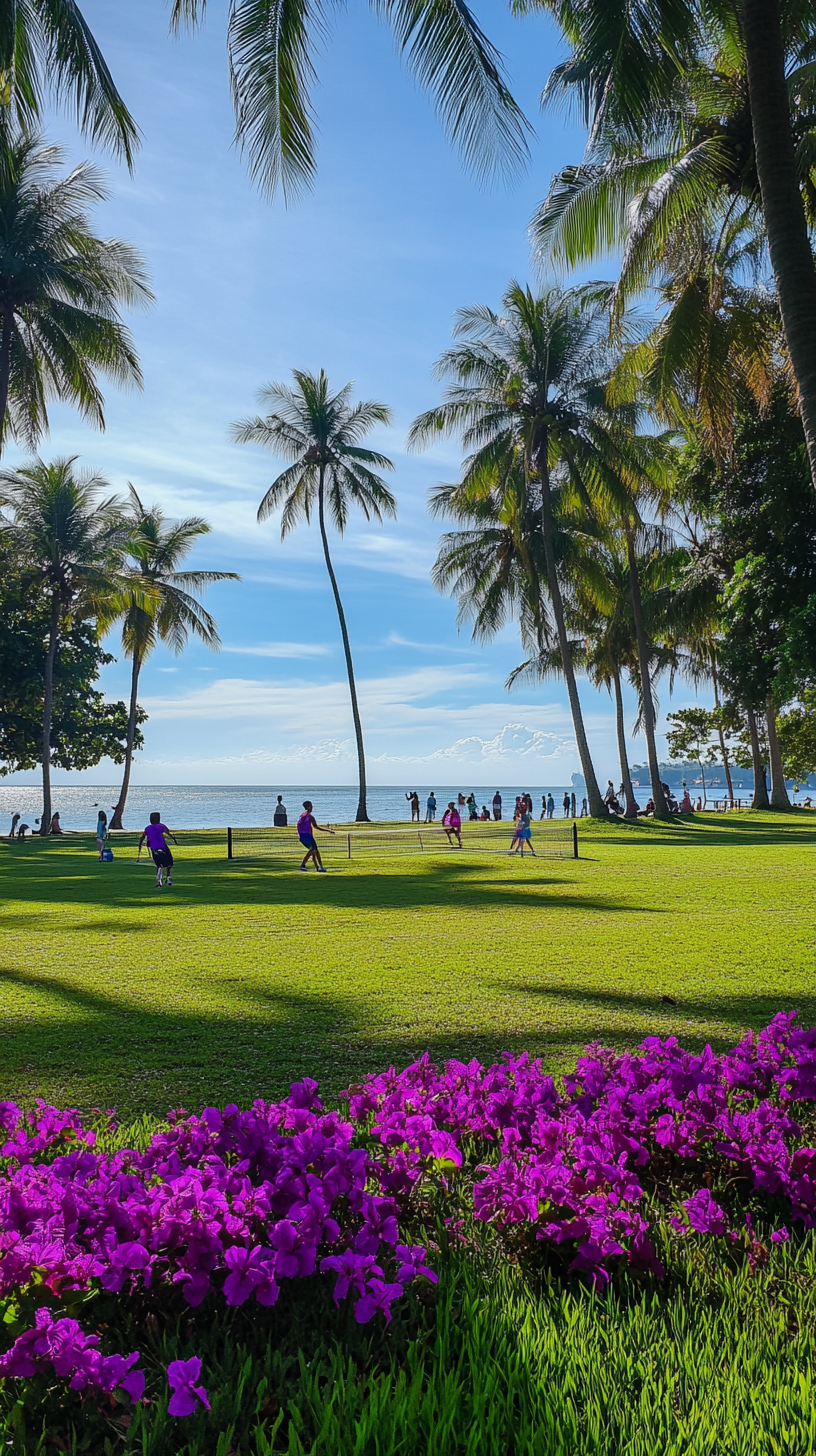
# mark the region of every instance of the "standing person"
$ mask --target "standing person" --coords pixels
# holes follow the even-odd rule
[[[467,802],[465,797],[460,791],[457,797],[458,810],[461,820],[461,817]]]
[[[542,793],[542,805],[541,810],[540,819],[543,820],[547,817],[547,795]]]
[[[682,784],[683,790],[683,795],[680,807],[680,813],[689,813],[693,812],[693,806],[685,780]]]
[[[318,873],[326,873],[314,835],[315,830],[332,834],[334,831],[317,823],[312,812],[313,806],[311,801],[303,801],[303,811],[297,822],[297,831],[299,839],[306,852],[299,868],[303,872],[307,871],[309,858],[313,860]]]
[[[478,820],[478,807],[475,795],[472,790],[466,802],[469,815],[469,820],[474,821]]]
[[[411,822],[420,822],[420,802],[418,793],[414,790],[409,793],[406,793],[405,798],[409,802],[411,809]]]
[[[282,796],[278,795],[273,817],[273,827],[288,827],[288,817],[287,810],[282,800]]]
[[[532,797],[529,792],[522,795],[522,800],[523,806],[527,813],[532,817],[533,811],[533,802]]]
[[[547,819],[553,819],[555,804],[551,791],[547,797]]]
[[[461,832],[461,817],[455,802],[450,800],[448,807],[443,816],[442,823],[450,845],[454,842],[452,835],[455,837],[458,847],[462,849]]]
[[[98,816],[96,828],[96,844],[99,860],[102,860],[105,845],[105,841],[108,835],[107,815],[101,808],[98,812]]]
[[[433,823],[435,819],[437,807],[437,803],[433,789],[429,795],[426,804],[426,823]]]
[[[580,816],[581,818],[588,817],[587,802],[586,797],[583,797],[582,802],[581,814]]]
[[[523,858],[525,842],[528,846],[531,854],[535,857],[535,853],[531,841],[531,816],[524,804],[517,822],[510,853],[521,853]]]
[[[492,802],[493,817],[494,821],[500,821],[502,817],[502,800],[500,792],[497,790],[494,794]]]
[[[570,793],[565,792],[563,803],[563,809],[564,817],[568,817],[570,812]]]
[[[17,825],[21,819],[21,815],[19,812],[15,812],[12,817],[11,826],[9,834],[9,839],[14,839],[16,834]]]
[[[157,870],[157,888],[163,888],[163,875],[166,870],[166,884],[172,886],[171,872],[174,864],[174,858],[166,842],[167,835],[177,844],[176,836],[162,823],[160,813],[155,811],[150,813],[150,821],[144,830],[139,842],[138,853],[140,854],[145,839]]]

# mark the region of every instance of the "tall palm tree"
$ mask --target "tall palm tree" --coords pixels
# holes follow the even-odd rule
[[[114,83],[99,46],[76,0],[0,0],[0,128],[18,125],[30,130],[38,125],[46,97],[71,104],[82,133],[96,143],[110,148],[131,166],[138,143],[138,129]]]
[[[50,622],[45,654],[42,751],[43,806],[41,834],[49,834],[52,811],[50,770],[51,766],[54,664],[65,619],[94,615],[103,629],[135,598],[143,606],[154,596],[151,585],[138,581],[123,563],[127,532],[118,498],[101,494],[110,488],[102,476],[75,470],[76,457],[58,459],[49,464],[38,459],[20,469],[0,473],[0,505],[9,513],[0,518],[0,528],[12,535],[27,579],[44,593],[50,604]]]
[[[314,117],[310,93],[316,78],[315,53],[325,40],[329,19],[342,11],[337,0],[307,6],[299,0],[229,0],[227,35],[230,76],[238,145],[248,157],[251,175],[270,196],[280,187],[289,196],[311,182],[315,172]],[[398,49],[421,85],[429,91],[446,129],[476,173],[513,173],[526,160],[528,125],[507,88],[500,54],[485,36],[464,0],[368,0],[373,11],[391,25]],[[202,23],[207,0],[173,0],[171,22],[175,29]]]
[[[178,570],[179,566],[201,536],[208,534],[211,528],[203,518],[191,517],[178,522],[168,522],[159,506],[145,507],[131,483],[129,487],[129,509],[124,517],[132,534],[126,547],[140,577],[152,592],[151,596],[137,600],[133,593],[123,619],[122,640],[124,651],[131,660],[131,689],[123,777],[120,793],[110,824],[111,829],[121,829],[130,780],[137,723],[137,702],[140,673],[145,661],[160,640],[178,655],[182,652],[191,632],[213,650],[219,650],[220,642],[216,622],[193,594],[215,582],[241,579],[233,572]]]
[[[38,138],[19,135],[0,148],[0,449],[9,434],[32,449],[48,427],[47,401],[52,398],[70,403],[99,428],[104,426],[103,400],[97,377],[100,373],[121,385],[141,385],[142,377],[131,336],[120,319],[120,305],[145,304],[153,298],[147,285],[144,265],[135,249],[118,240],[103,240],[94,234],[88,208],[108,195],[98,170],[86,162],[66,176],[58,175],[64,157],[60,148],[42,146]]]
[[[529,482],[536,485],[548,592],[591,815],[606,815],[588,745],[577,685],[554,546],[553,481],[568,479],[578,496],[592,508],[625,510],[631,505],[631,491],[622,474],[627,446],[608,409],[605,379],[616,356],[610,345],[604,290],[596,286],[567,290],[552,287],[537,297],[514,281],[503,298],[501,314],[481,305],[459,311],[455,330],[459,342],[441,356],[437,368],[438,377],[450,379],[443,404],[418,417],[410,430],[409,445],[420,448],[441,434],[457,432],[469,454],[464,466],[463,483],[494,470],[507,477],[520,453]]]
[[[338,533],[343,536],[352,504],[361,510],[366,520],[373,518],[381,523],[384,515],[396,517],[396,500],[376,470],[395,468],[388,458],[359,444],[374,426],[389,424],[392,415],[386,406],[374,401],[351,403],[351,382],[333,394],[325,370],[317,375],[294,369],[294,387],[272,382],[260,392],[261,402],[272,407],[268,414],[238,421],[231,432],[237,443],[260,443],[291,463],[268,488],[258,510],[258,521],[264,521],[282,506],[281,535],[282,541],[302,518],[308,524],[316,506],[323,552],[338,615],[346,663],[357,752],[359,791],[356,822],[368,822],[365,751],[347,623],[330,554],[326,522],[326,508]]]
[[[789,353],[797,382],[812,478],[816,487],[816,270],[807,229],[814,199],[813,54],[816,18],[811,4],[771,0],[634,0],[631,4],[610,6],[609,0],[527,0],[557,17],[573,52],[554,72],[547,87],[551,96],[577,96],[591,128],[585,166],[562,172],[538,222],[539,231],[561,227],[559,215],[569,215],[572,262],[651,228],[664,237],[685,211],[708,212],[719,202],[721,218],[742,198],[761,209]]]

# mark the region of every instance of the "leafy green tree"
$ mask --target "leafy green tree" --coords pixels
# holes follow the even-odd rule
[[[816,686],[803,688],[800,701],[779,715],[778,722],[779,745],[784,763],[786,776],[794,781],[797,791],[816,771]]]
[[[351,650],[345,614],[330,553],[326,522],[327,509],[338,535],[344,534],[351,505],[361,510],[366,520],[396,516],[396,501],[382,478],[374,470],[394,469],[389,458],[359,444],[374,426],[389,424],[392,415],[386,405],[373,401],[351,403],[351,383],[332,394],[325,370],[316,375],[294,369],[294,387],[272,382],[260,392],[261,403],[272,406],[268,414],[236,422],[231,433],[238,444],[259,443],[291,463],[271,484],[258,509],[258,521],[264,521],[281,507],[281,540],[303,519],[308,525],[316,507],[324,557],[339,620],[347,670],[358,761],[359,792],[356,822],[368,822],[365,754]]]
[[[51,821],[51,769],[55,745],[53,741],[56,662],[70,624],[93,617],[101,633],[133,598],[143,603],[153,599],[153,587],[140,581],[122,566],[127,533],[116,497],[99,495],[109,487],[101,476],[75,471],[75,457],[47,463],[38,460],[17,470],[0,473],[0,527],[18,561],[26,589],[39,594],[47,601],[46,648],[43,669],[40,758],[43,782],[42,834],[49,834]]]
[[[790,357],[797,381],[811,474],[816,484],[816,273],[807,229],[814,196],[813,50],[816,16],[810,4],[763,0],[639,0],[622,6],[605,0],[527,0],[556,16],[572,51],[554,71],[547,86],[550,97],[576,97],[589,124],[589,145],[584,165],[561,173],[537,222],[539,236],[549,247],[555,234],[573,264],[623,241],[625,271],[649,274],[649,254],[661,248],[678,223],[694,218],[726,221],[744,206],[761,211]]]
[[[47,594],[28,579],[7,535],[0,531],[0,619],[4,625],[0,638],[0,775],[30,769],[39,765],[42,747],[42,713],[44,690],[45,644],[48,629],[49,605]],[[114,659],[101,648],[95,622],[77,619],[68,625],[55,658],[52,757],[55,766],[70,770],[92,767],[106,757],[121,763],[127,716],[123,702],[109,703],[94,686],[102,667]],[[139,728],[147,716],[139,708],[136,741],[141,743]]]
[[[132,532],[126,547],[139,575],[154,595],[139,602],[133,596],[123,619],[122,641],[126,656],[131,659],[131,689],[122,786],[110,823],[110,829],[121,829],[130,780],[138,717],[138,690],[141,668],[160,640],[178,655],[183,651],[191,632],[213,650],[221,648],[216,622],[193,594],[216,582],[240,579],[236,573],[177,569],[199,538],[212,529],[201,517],[191,517],[178,522],[168,522],[159,506],[145,507],[133,486],[129,484],[129,508],[125,518]]]
[[[81,131],[96,143],[110,148],[131,165],[138,142],[138,129],[114,83],[97,41],[83,16],[77,0],[0,0],[0,127],[35,130],[42,116],[46,97],[72,107]]]
[[[713,712],[698,705],[667,714],[667,723],[673,725],[667,729],[666,735],[670,758],[677,760],[689,759],[697,765],[701,776],[703,795],[703,807],[707,807],[707,798],[705,776],[705,765],[716,762],[717,755],[711,740],[716,730]]]
[[[248,158],[251,175],[271,196],[279,185],[287,196],[311,182],[315,172],[314,117],[310,93],[316,78],[315,51],[324,41],[329,19],[341,10],[338,4],[285,4],[278,0],[233,0],[229,10],[227,37],[237,142]],[[372,10],[391,25],[398,49],[421,85],[429,91],[442,122],[468,163],[479,173],[513,173],[526,158],[528,126],[506,86],[500,55],[482,31],[464,0],[370,0]],[[202,23],[207,0],[173,0],[172,25],[177,29]]]
[[[47,401],[54,398],[76,406],[85,417],[101,428],[104,424],[103,401],[98,382],[100,373],[121,385],[141,385],[141,373],[131,337],[120,318],[120,306],[148,302],[152,296],[146,283],[144,266],[135,249],[120,241],[99,239],[93,231],[88,208],[108,195],[98,170],[86,162],[66,176],[58,175],[64,156],[59,148],[41,146],[39,139],[21,134],[0,147],[0,449],[8,434],[32,449],[48,427]]]

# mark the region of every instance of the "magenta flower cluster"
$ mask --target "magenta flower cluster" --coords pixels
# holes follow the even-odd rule
[[[727,1182],[782,1199],[790,1219],[816,1221],[816,1149],[805,1146],[793,1104],[816,1099],[816,1029],[801,1030],[788,1012],[725,1055],[685,1052],[674,1038],[646,1040],[638,1052],[620,1054],[593,1046],[559,1086],[526,1054],[490,1066],[452,1061],[437,1069],[426,1055],[399,1073],[393,1069],[348,1091],[350,1118],[323,1108],[314,1081],[296,1083],[284,1101],[174,1115],[143,1151],[104,1152],[78,1114],[43,1106],[25,1115],[12,1103],[0,1104],[0,1297],[38,1290],[36,1302],[58,1305],[72,1292],[98,1288],[123,1298],[148,1289],[156,1302],[178,1297],[194,1308],[209,1298],[233,1306],[274,1306],[283,1282],[321,1274],[332,1277],[335,1301],[351,1298],[358,1322],[391,1318],[391,1308],[413,1280],[437,1281],[424,1247],[409,1238],[419,1210],[438,1200],[454,1234],[466,1198],[476,1219],[526,1243],[564,1249],[571,1269],[604,1284],[616,1262],[662,1274],[650,1233],[648,1194],[672,1188],[671,1223],[678,1237],[735,1236],[734,1219],[711,1192]],[[52,1372],[79,1391],[140,1399],[144,1383],[135,1354],[103,1356],[98,1337],[40,1307],[34,1329],[26,1330],[0,1359],[0,1376]],[[197,1358],[169,1366],[170,1413],[184,1415],[209,1406]]]
[[[711,1182],[737,1174],[749,1190],[782,1196],[792,1218],[811,1226],[816,1218],[816,1149],[805,1147],[790,1104],[816,1098],[816,1029],[800,1030],[794,1013],[780,1013],[760,1035],[748,1034],[734,1050],[719,1057],[708,1047],[698,1055],[683,1050],[676,1039],[647,1038],[637,1053],[620,1054],[592,1046],[560,1088],[525,1054],[484,1070],[480,1064],[451,1061],[440,1071],[425,1056],[400,1073],[392,1070],[351,1091],[352,1119],[366,1122],[383,1149],[380,1176],[383,1189],[399,1199],[434,1165],[440,1172],[462,1166],[464,1150],[475,1150],[473,1209],[476,1218],[504,1229],[532,1229],[536,1239],[570,1249],[570,1268],[604,1284],[613,1260],[663,1275],[651,1238],[644,1198],[658,1181],[675,1189],[674,1229],[680,1234],[734,1234],[727,1216],[710,1191]],[[498,1151],[489,1163],[481,1161],[490,1142]]]

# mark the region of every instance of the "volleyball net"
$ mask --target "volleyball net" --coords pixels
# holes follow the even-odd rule
[[[461,849],[454,835],[449,836],[440,824],[427,824],[401,828],[337,828],[334,833],[317,833],[316,840],[322,859],[328,863],[386,856],[460,855],[464,853],[509,854],[514,836],[513,823],[464,822],[461,829]],[[304,850],[293,828],[227,828],[227,859],[270,858],[291,861],[295,855],[302,857]],[[560,821],[545,820],[531,824],[531,840],[523,844],[524,857],[531,857],[531,845],[536,857],[550,859],[578,858],[578,832],[576,823],[567,819]]]

